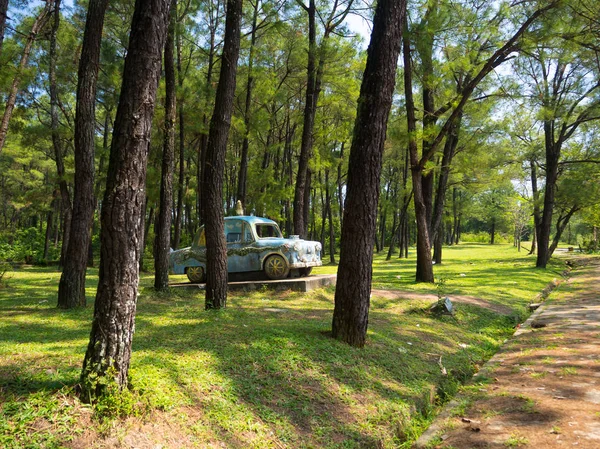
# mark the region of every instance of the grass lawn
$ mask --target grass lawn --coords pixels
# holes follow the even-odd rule
[[[443,278],[443,295],[469,295],[509,307],[513,313],[505,316],[475,305],[458,305],[455,317],[429,315],[425,302],[396,296],[372,297],[367,347],[358,350],[330,338],[334,288],[305,293],[259,291],[251,294],[230,293],[227,310],[204,312],[203,295],[195,291],[176,291],[165,295],[152,292],[152,274],[142,275],[131,370],[132,394],[112,397],[94,407],[81,404],[74,393],[89,335],[97,274],[93,269],[88,277],[88,308],[66,311],[55,309],[59,272],[49,268],[26,267],[12,272],[7,286],[0,289],[0,448],[122,447],[307,448],[408,448],[442,403],[487,360],[512,333],[517,320],[525,318],[527,305],[552,279],[559,278],[565,263],[555,259],[546,271],[533,268],[535,259],[509,246],[466,244],[444,250],[445,263],[435,268],[436,278]],[[384,254],[374,260],[373,288],[421,293],[436,293],[436,285],[413,284],[415,261],[413,257],[386,261]],[[336,273],[336,266],[324,266],[315,273]]]

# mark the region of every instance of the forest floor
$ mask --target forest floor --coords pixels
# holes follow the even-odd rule
[[[56,292],[60,273],[55,268],[23,267],[15,270],[0,291],[0,448],[136,448],[143,449],[194,448],[409,448],[445,402],[493,356],[528,315],[528,306],[549,283],[562,279],[566,261],[556,258],[546,271],[534,269],[534,258],[508,245],[463,244],[446,250],[444,264],[436,267],[437,285],[413,283],[415,259],[375,257],[367,345],[360,350],[330,338],[334,288],[305,293],[260,291],[230,294],[226,310],[204,312],[203,297],[196,292],[173,291],[159,294],[152,289],[152,274],[142,275],[130,374],[130,389],[125,394],[110,396],[94,406],[82,404],[75,393],[90,329],[98,270],[91,270],[87,281],[88,307],[67,311],[56,309]],[[428,309],[438,296],[449,296],[457,308],[454,316],[433,315]],[[335,272],[335,265],[315,270],[317,274]]]
[[[600,340],[600,261],[596,260],[574,270],[571,278],[518,329],[514,336],[486,365],[475,377],[473,382],[458,395],[419,440],[418,447],[453,448],[496,448],[515,447],[554,448],[575,447],[585,449],[600,448],[600,355],[598,351]]]

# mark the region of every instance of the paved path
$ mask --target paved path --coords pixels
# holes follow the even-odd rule
[[[551,295],[550,299],[530,317],[500,351],[488,363],[465,391],[449,404],[416,444],[416,448],[454,448],[458,449],[522,447],[533,448],[567,448],[600,449],[600,262],[596,262],[574,270],[570,279]]]

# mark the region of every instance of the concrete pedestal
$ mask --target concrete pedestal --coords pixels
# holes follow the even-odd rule
[[[306,292],[320,288],[336,284],[337,275],[333,274],[331,275],[316,275],[300,278],[296,278],[280,280],[252,280],[228,282],[228,287],[229,291],[253,291],[261,289],[278,290],[288,290]],[[171,284],[170,287],[177,288],[187,288],[204,290],[206,284],[180,283],[178,284]]]

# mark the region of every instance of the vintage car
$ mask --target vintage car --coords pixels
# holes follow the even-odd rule
[[[308,276],[314,266],[322,265],[320,254],[322,245],[318,242],[301,240],[297,235],[290,238],[284,238],[277,224],[270,219],[252,216],[233,216],[225,218],[225,234],[227,245],[228,273],[263,272],[270,279],[281,279],[291,276]],[[206,239],[204,227],[201,227],[193,242],[192,246],[171,252],[170,257],[171,270],[173,274],[186,274],[190,281],[196,283],[205,281],[206,268]]]

